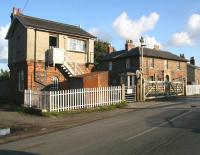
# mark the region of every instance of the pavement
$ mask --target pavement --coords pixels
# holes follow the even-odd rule
[[[200,101],[199,103],[200,97],[192,97],[188,98],[173,99],[168,101],[158,101],[155,103],[146,102],[140,104],[139,106],[135,105],[129,105],[120,111],[128,109],[127,111],[115,116],[102,119],[54,132],[42,135],[19,140],[14,142],[5,143],[0,145],[0,154],[20,154],[24,155],[35,154],[47,154],[49,155],[54,154],[69,155],[73,154],[80,155],[113,155],[111,154],[120,155],[164,155],[186,155],[190,154],[195,155],[199,155],[200,150],[199,146],[200,140]]]

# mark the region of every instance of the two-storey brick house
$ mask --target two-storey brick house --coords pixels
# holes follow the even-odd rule
[[[8,41],[8,64],[10,71],[10,79],[11,97],[15,100],[22,97],[24,89],[40,90],[53,89],[60,89],[67,88],[69,84],[70,78],[72,77],[91,72],[94,60],[94,39],[96,38],[78,26],[75,26],[56,22],[38,18],[27,16],[22,14],[19,9],[14,8],[11,17],[11,24],[6,37]]]
[[[190,63],[187,64],[187,83],[190,84],[196,84],[196,85],[200,84],[200,66],[199,68],[196,64],[195,66],[195,61],[194,57],[191,57],[190,59]]]
[[[160,50],[158,46],[157,47],[156,45],[154,49],[147,48],[143,48],[143,60],[142,59],[142,51],[141,47],[135,47],[132,41],[128,40],[125,45],[125,50],[124,50],[113,52],[109,48],[109,54],[104,57],[101,63],[101,69],[104,70],[109,70],[110,74],[110,84],[113,85],[118,85],[122,83],[124,83],[129,86],[135,84],[136,78],[136,71],[141,69],[142,67],[143,73],[143,77],[145,81],[182,81],[186,79],[187,77],[187,60],[184,58],[167,51]],[[143,61],[143,65],[141,64],[142,60]]]

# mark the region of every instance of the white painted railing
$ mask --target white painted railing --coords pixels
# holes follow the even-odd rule
[[[90,88],[79,89],[75,89],[58,91],[47,91],[43,92],[43,91],[39,92],[30,90],[25,90],[24,97],[24,106],[29,107],[34,107],[40,109],[45,109],[50,112],[55,111],[60,112],[58,111],[63,111],[81,109],[86,109],[101,106],[110,105],[118,103],[124,100],[124,94],[121,86],[115,86],[111,87]]]
[[[200,94],[200,85],[187,85],[186,95],[193,95]]]

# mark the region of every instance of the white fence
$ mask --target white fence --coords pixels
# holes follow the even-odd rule
[[[112,87],[108,87],[92,88],[76,89],[57,91],[39,91],[25,90],[24,97],[24,105],[27,107],[33,107],[41,109],[46,109],[51,112],[54,111],[58,111],[56,112],[62,111],[80,109],[85,109],[100,106],[102,106],[114,104],[121,102],[125,97],[121,86],[116,86]]]
[[[186,95],[193,95],[200,94],[200,85],[187,85],[187,90]]]

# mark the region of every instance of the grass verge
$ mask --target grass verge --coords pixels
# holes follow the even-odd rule
[[[122,101],[122,102],[107,106],[101,106],[93,108],[84,109],[76,110],[67,111],[59,112],[42,112],[41,110],[32,108],[28,108],[22,107],[20,111],[19,109],[19,112],[31,114],[39,116],[43,116],[48,117],[54,116],[57,117],[71,114],[75,114],[86,113],[99,112],[97,111],[101,112],[113,110],[117,108],[121,108],[127,105],[126,101]]]

